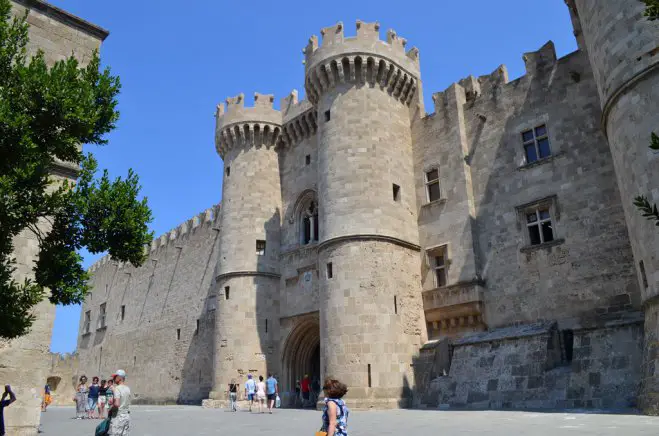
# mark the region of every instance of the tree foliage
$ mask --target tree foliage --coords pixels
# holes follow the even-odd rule
[[[28,57],[28,27],[25,17],[12,19],[10,0],[0,0],[0,337],[13,338],[27,333],[34,320],[33,307],[47,296],[53,304],[74,304],[82,302],[88,289],[88,276],[81,264],[80,248],[86,247],[91,253],[107,252],[116,259],[139,266],[144,260],[144,244],[151,243],[152,235],[146,226],[151,220],[151,212],[145,199],[138,200],[140,188],[138,176],[129,170],[127,178],[111,180],[106,170],[96,179],[97,163],[91,154],[83,155],[81,144],[106,145],[105,135],[114,129],[119,116],[116,106],[120,87],[119,79],[107,69],[101,71],[97,51],[86,66],[81,66],[73,56],[49,67],[42,52]],[[33,240],[38,248],[38,260],[32,265],[19,264],[14,256],[17,240]],[[78,182],[70,183],[65,179],[52,177],[56,162],[65,162],[80,169]],[[33,278],[17,281],[17,276],[26,277],[31,269]]]
[[[645,2],[646,8],[644,14],[650,20],[655,20],[659,19],[659,0],[643,0],[644,4]]]

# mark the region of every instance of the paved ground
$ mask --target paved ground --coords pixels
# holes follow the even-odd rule
[[[490,436],[531,435],[557,436],[564,435],[591,435],[606,436],[659,435],[659,417],[624,415],[482,411],[429,411],[396,410],[372,412],[352,412],[348,430],[351,436],[368,435],[402,435],[406,436],[429,435],[445,436],[466,434],[471,435],[481,434]],[[210,410],[192,406],[133,406],[133,425],[131,436],[194,435],[233,435],[237,436],[258,435],[311,436],[318,429],[320,421],[320,411],[277,410],[273,415],[250,414],[246,412],[233,413],[222,410]],[[52,407],[42,415],[42,434],[49,436],[91,436],[98,420],[74,420],[75,409],[67,407]]]

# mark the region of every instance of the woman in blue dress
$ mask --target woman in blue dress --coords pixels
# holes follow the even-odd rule
[[[323,423],[323,431],[327,432],[327,436],[348,436],[347,429],[347,424],[349,411],[342,398],[346,394],[348,390],[346,385],[335,379],[327,378],[323,386],[326,397],[324,401],[325,404],[322,417]]]

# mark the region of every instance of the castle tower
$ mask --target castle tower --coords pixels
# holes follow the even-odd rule
[[[217,297],[214,382],[211,398],[218,400],[225,399],[224,392],[228,383],[233,379],[243,384],[249,371],[263,375],[267,371],[276,372],[279,303],[278,298],[281,193],[278,160],[275,147],[281,128],[281,113],[273,109],[274,96],[256,93],[253,107],[244,107],[244,94],[227,99],[226,112],[223,105],[218,106],[216,134],[217,151],[224,161],[224,170],[218,269],[216,275],[216,293]]]
[[[645,340],[643,376],[639,406],[648,413],[659,414],[659,368],[659,335],[659,228],[642,216],[632,203],[636,195],[646,195],[652,203],[659,204],[659,153],[649,150],[651,132],[659,133],[659,21],[650,21],[643,16],[645,4],[637,0],[568,0],[580,49],[587,51],[597,84],[602,106],[602,127],[609,141],[624,209],[642,295],[645,314]]]
[[[321,29],[322,45],[314,35],[305,49],[305,89],[318,114],[318,185],[320,236],[318,248],[318,263],[320,279],[320,323],[322,375],[337,377],[349,386],[348,402],[357,407],[397,407],[406,403],[413,383],[411,363],[422,342],[420,261],[412,153],[411,120],[419,109],[419,62],[417,49],[405,50],[406,41],[389,30],[386,43],[379,38],[379,24],[357,21],[357,37],[345,38],[343,23]]]

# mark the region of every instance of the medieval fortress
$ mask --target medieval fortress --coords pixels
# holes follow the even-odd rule
[[[220,405],[231,378],[243,384],[248,374],[277,373],[283,391],[289,392],[303,375],[338,377],[349,385],[348,403],[361,408],[424,406],[515,408],[638,408],[657,413],[659,402],[659,231],[634,208],[632,198],[642,193],[659,203],[659,155],[648,148],[651,132],[659,129],[659,24],[643,18],[644,4],[636,0],[568,0],[579,49],[558,60],[552,42],[525,54],[526,75],[511,81],[504,65],[484,77],[469,76],[434,96],[432,114],[423,107],[420,53],[393,30],[384,32],[377,23],[356,22],[356,37],[341,23],[322,29],[320,39],[312,35],[305,49],[304,101],[293,90],[275,110],[273,95],[255,94],[253,103],[240,94],[217,108],[216,148],[224,163],[222,202],[152,242],[147,262],[139,269],[104,258],[92,267],[93,288],[82,309],[78,342],[79,372],[104,375],[119,367],[126,369],[138,402]]]

